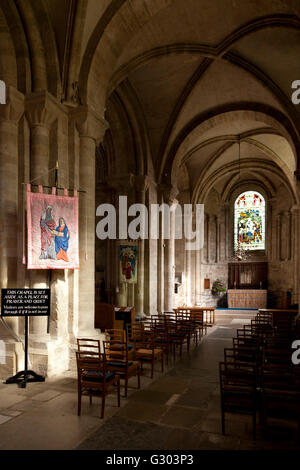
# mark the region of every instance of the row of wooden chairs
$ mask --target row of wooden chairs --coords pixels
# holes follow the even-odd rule
[[[127,397],[128,381],[131,377],[136,376],[138,383],[137,385],[140,389],[140,384],[141,366],[139,361],[130,359],[130,352],[126,341],[108,340],[103,341],[103,352],[101,352],[101,346],[99,340],[87,338],[78,338],[76,355],[77,361],[78,385],[78,417],[81,413],[81,397],[85,395],[89,396],[91,405],[93,397],[101,397],[102,401],[101,412],[101,418],[104,418],[104,412],[106,397],[109,393],[117,391],[117,403],[120,407],[120,379],[124,379],[125,397]]]
[[[225,435],[225,413],[230,412],[244,413],[252,415],[253,433],[253,439],[256,439],[256,416],[258,411],[263,426],[267,425],[267,417],[273,415],[275,411],[282,411],[285,418],[292,418],[298,421],[300,438],[300,370],[293,364],[291,359],[292,353],[291,346],[296,334],[295,323],[291,321],[292,315],[287,318],[281,318],[278,311],[275,317],[259,313],[251,323],[237,330],[237,335],[233,340],[232,348],[224,348],[224,360],[219,364],[221,400],[222,431]]]
[[[142,322],[135,325],[135,328],[143,330],[145,334],[152,334],[157,345],[162,347],[166,356],[167,364],[170,355],[172,354],[174,361],[178,350],[181,357],[184,346],[189,352],[191,343],[193,342],[197,345],[202,336],[207,333],[207,325],[203,318],[203,312],[194,312],[182,311],[178,312],[174,312],[166,312],[162,315],[154,315]]]
[[[120,406],[120,380],[124,380],[125,397],[127,397],[129,378],[136,376],[138,381],[137,385],[140,389],[140,379],[144,364],[148,363],[151,367],[151,379],[154,375],[155,364],[160,362],[162,373],[164,369],[164,359],[168,363],[172,352],[174,361],[178,350],[181,357],[184,345],[189,351],[192,340],[197,345],[199,340],[207,331],[207,326],[203,320],[203,313],[193,312],[167,312],[163,315],[152,316],[145,321],[127,325],[126,330],[118,329],[105,329],[105,338],[101,352],[100,341],[87,338],[82,338],[77,340],[78,349],[76,353],[78,376],[78,416],[81,412],[81,395],[89,395],[91,404],[93,396],[102,396],[101,418],[104,416],[105,400],[107,395],[113,391],[117,391],[118,406]]]

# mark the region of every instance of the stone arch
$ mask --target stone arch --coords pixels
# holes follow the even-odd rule
[[[265,173],[270,175],[269,179],[266,180],[266,186],[271,195],[274,191],[274,188],[272,188],[271,181],[272,174],[276,176],[286,187],[291,197],[295,204],[297,203],[298,199],[296,188],[290,185],[286,177],[278,166],[269,161],[252,161],[252,159],[243,159],[243,161],[240,165],[236,162],[226,165],[216,171],[203,181],[199,181],[194,189],[192,199],[192,203],[204,203],[205,199],[211,188],[215,186],[216,182],[225,175],[232,172],[235,175],[233,180],[222,196],[223,202],[228,202],[228,197],[234,191],[237,186],[237,182],[239,170],[242,172],[246,170],[252,170],[255,164],[255,171],[261,174],[263,173],[265,179]],[[262,182],[257,182],[255,177],[255,184],[260,184],[262,187]]]
[[[223,106],[209,111],[199,115],[185,126],[174,141],[169,152],[165,157],[161,163],[158,178],[160,182],[176,182],[176,169],[179,165],[187,150],[196,135],[204,134],[208,130],[225,121],[232,122],[245,119],[262,122],[273,129],[280,135],[284,136],[289,143],[295,156],[295,160],[297,164],[300,159],[300,144],[298,134],[290,120],[278,110],[259,103],[240,103],[242,104]]]
[[[1,79],[3,79],[7,86],[12,86],[16,88],[18,84],[18,80],[17,61],[13,42],[11,34],[5,17],[0,7],[0,75]]]

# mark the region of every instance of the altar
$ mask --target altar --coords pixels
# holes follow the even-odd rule
[[[261,289],[228,289],[228,308],[241,308],[258,309],[262,309],[267,307],[267,290]]]

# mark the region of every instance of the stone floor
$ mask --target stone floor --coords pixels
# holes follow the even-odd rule
[[[108,397],[104,420],[100,419],[100,405],[96,398],[91,406],[84,396],[81,417],[77,417],[77,401],[76,378],[70,374],[52,379],[48,379],[43,383],[29,383],[25,389],[20,389],[14,384],[0,384],[0,450],[68,450],[72,449],[89,450],[217,450],[291,449],[298,450],[296,442],[297,434],[295,424],[281,421],[270,420],[267,430],[258,429],[256,443],[251,438],[251,417],[231,414],[226,416],[226,436],[221,435],[220,396],[219,392],[218,363],[222,359],[224,347],[231,345],[236,328],[240,326],[240,322],[247,323],[247,318],[234,312],[234,318],[229,315],[210,330],[208,334],[197,347],[193,346],[188,354],[185,350],[181,358],[170,364],[162,375],[159,364],[153,380],[149,376],[149,370],[145,365],[141,390],[136,389],[136,378],[132,378],[130,382],[131,388],[127,399],[121,398],[121,408],[117,407],[116,396],[112,395]]]

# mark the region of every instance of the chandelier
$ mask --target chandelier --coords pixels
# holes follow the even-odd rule
[[[244,248],[240,246],[240,242],[236,248],[234,248],[234,253],[232,259],[232,261],[246,261],[249,257],[248,253]]]
[[[237,235],[237,244],[234,244],[234,251],[233,255],[230,260],[231,261],[244,261],[248,259],[249,257],[248,251],[244,249],[241,245],[239,234],[238,232]],[[240,144],[240,136],[238,136],[238,181],[237,186],[239,187],[241,184],[241,165]]]

